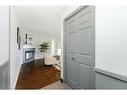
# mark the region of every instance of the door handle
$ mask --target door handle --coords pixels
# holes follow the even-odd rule
[[[72,60],[76,59],[72,57]]]

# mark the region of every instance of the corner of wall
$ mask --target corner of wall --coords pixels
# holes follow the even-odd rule
[[[16,41],[17,37],[17,27],[19,27],[18,19],[17,19],[15,7],[11,6],[10,9],[10,87],[11,89],[15,89],[16,84],[20,69],[21,65],[21,50],[18,49],[17,40]]]

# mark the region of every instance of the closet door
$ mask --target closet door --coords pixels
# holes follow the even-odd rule
[[[77,15],[77,19],[78,19],[77,21],[78,25],[77,23],[78,27],[77,29],[78,33],[77,31],[78,48],[77,51],[78,49],[77,57],[78,55],[77,61],[79,65],[79,82],[80,80],[79,84],[81,87],[86,89],[90,88],[94,88],[94,70],[93,68],[95,63],[94,58],[95,60],[94,55],[94,51],[95,47],[94,43],[95,45],[94,41],[95,43],[94,35],[95,37],[94,33],[95,35],[94,26],[94,7],[87,7],[80,10],[80,11]]]
[[[65,27],[66,31],[65,30],[66,38],[66,56],[67,80],[68,84],[73,88],[80,88],[87,89],[94,88],[94,80],[95,82],[94,75],[94,70],[93,68],[95,63],[94,56],[95,43],[95,38],[94,19],[94,7],[90,6],[87,6],[82,8],[76,12],[65,21],[66,25]]]
[[[95,47],[95,32],[94,25],[95,27],[94,20],[94,7],[87,7],[83,9],[78,13],[77,17],[78,19],[77,24],[78,22],[77,26],[78,25],[77,31],[79,32],[77,32],[78,48],[78,62],[83,63],[86,65],[93,66],[94,68],[94,53],[95,49],[94,51]]]
[[[67,81],[69,84],[70,85],[74,87],[72,88],[77,88],[76,86],[78,83],[78,76],[77,78],[78,72],[78,64],[76,60],[77,60],[77,55],[76,57],[77,51],[77,37],[76,39],[77,33],[77,24],[76,20],[77,20],[75,15],[71,17],[66,21],[66,63],[67,67],[66,65],[67,69]]]
[[[80,70],[79,68],[80,74],[80,78],[79,76],[80,82],[80,84],[79,84],[82,88],[89,89],[90,85],[89,82],[90,84],[90,76],[89,78],[90,72],[89,74],[90,71],[89,66],[85,65],[80,63],[79,66]]]
[[[76,58],[75,55],[71,54],[69,55],[68,53],[67,66],[67,81],[70,86],[74,88],[78,88],[78,67],[77,69],[78,65],[75,59]]]

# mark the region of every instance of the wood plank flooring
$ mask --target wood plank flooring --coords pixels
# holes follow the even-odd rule
[[[60,75],[60,71],[52,66],[50,66],[44,65],[44,63],[43,59],[39,59],[37,60],[34,62],[33,62],[22,64],[19,76],[17,81],[16,88],[17,89],[39,89],[44,87],[61,79],[59,78],[61,77],[57,77]]]

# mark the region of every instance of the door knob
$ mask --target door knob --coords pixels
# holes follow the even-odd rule
[[[74,58],[72,57],[72,59],[76,59]]]

